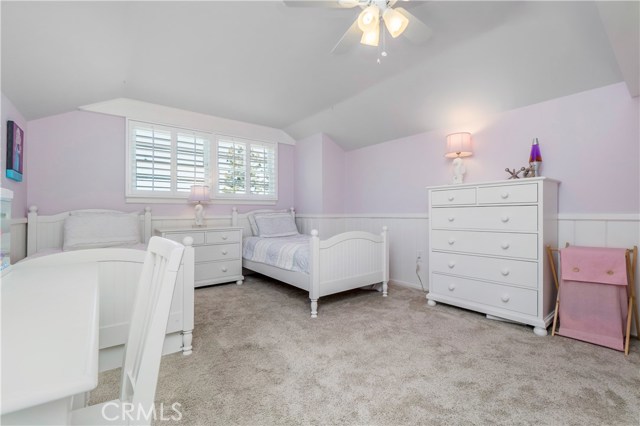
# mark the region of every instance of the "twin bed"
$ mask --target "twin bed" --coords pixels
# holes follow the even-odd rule
[[[100,370],[104,371],[121,365],[123,347],[127,339],[129,322],[137,284],[145,254],[144,250],[153,230],[151,210],[147,207],[143,213],[125,213],[108,210],[76,210],[49,216],[39,215],[36,207],[31,207],[28,214],[27,233],[27,258],[11,267],[20,268],[35,265],[61,265],[80,262],[98,262],[100,293]],[[318,316],[318,300],[323,296],[380,283],[383,296],[387,296],[387,285],[389,277],[389,245],[386,226],[379,235],[358,231],[342,233],[322,241],[315,230],[308,236],[298,235],[293,208],[283,216],[281,211],[255,211],[240,215],[234,207],[232,215],[232,225],[244,227],[243,267],[302,289],[308,291],[312,318]],[[192,352],[192,333],[194,326],[194,251],[190,237],[184,240],[185,250],[174,293],[163,351],[164,354],[182,351],[186,356]],[[95,241],[89,235],[92,231],[99,234]],[[114,238],[109,232],[119,233],[121,238]],[[92,230],[96,223],[101,223],[100,229]],[[283,222],[287,232],[281,233]],[[272,233],[265,237],[264,229]],[[117,244],[121,242],[128,243],[123,247]],[[257,216],[259,223],[252,223]],[[269,225],[278,222],[276,227]]]

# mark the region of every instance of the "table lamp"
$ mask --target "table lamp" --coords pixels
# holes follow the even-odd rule
[[[446,151],[445,158],[453,158],[454,175],[452,181],[453,184],[459,184],[463,183],[463,177],[466,171],[462,158],[472,155],[471,138],[471,134],[467,132],[462,132],[458,133],[453,133],[446,136]]]
[[[198,185],[193,185],[188,199],[190,203],[196,203],[195,208],[195,226],[200,227],[204,226],[203,222],[204,218],[204,208],[201,202],[206,202],[210,201],[210,192],[208,186]]]

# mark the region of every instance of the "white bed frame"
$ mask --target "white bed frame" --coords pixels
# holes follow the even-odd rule
[[[321,241],[317,230],[311,230],[310,265],[310,273],[291,271],[266,264],[243,259],[243,267],[250,270],[273,278],[309,292],[311,312],[311,318],[316,318],[318,313],[318,301],[321,297],[373,284],[382,283],[382,296],[387,297],[388,291],[389,269],[389,245],[386,226],[384,226],[380,235],[359,231],[345,232]],[[232,210],[232,226],[244,226],[243,235],[253,235],[246,214],[240,218],[236,208]],[[292,207],[291,214],[295,221],[295,212]]]
[[[99,339],[100,357],[100,372],[121,366],[124,346],[126,342],[135,293],[145,256],[145,251],[136,249],[112,248],[104,248],[63,252],[54,254],[26,259],[12,266],[12,268],[27,267],[31,265],[61,265],[80,262],[98,262],[100,294],[100,335]],[[194,326],[194,250],[192,246],[193,240],[189,237],[184,240],[185,249],[174,292],[163,350],[163,354],[182,351],[185,356],[192,353],[192,333]],[[64,221],[72,212],[65,212],[50,216],[38,215],[36,206],[29,208],[27,227],[27,252],[29,256],[51,249],[61,249],[63,244],[63,235]],[[147,244],[152,232],[152,224],[151,210],[147,207],[140,216],[141,241]],[[75,212],[115,212],[112,210],[79,210]]]

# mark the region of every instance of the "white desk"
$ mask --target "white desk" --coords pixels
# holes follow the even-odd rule
[[[97,386],[98,372],[98,280],[97,265],[85,263],[53,267],[29,267],[21,265],[8,268],[2,276],[1,289],[2,345],[1,424],[67,424],[71,406],[71,396],[89,391]]]

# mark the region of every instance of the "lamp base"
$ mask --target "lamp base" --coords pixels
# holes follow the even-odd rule
[[[200,227],[204,226],[204,209],[203,205],[198,202],[198,204],[196,204],[194,208],[195,214],[195,223],[194,227]]]
[[[461,157],[457,157],[453,160],[452,164],[453,162],[454,175],[452,179],[452,184],[462,184],[464,175],[466,173],[466,169],[464,165],[463,161]]]

